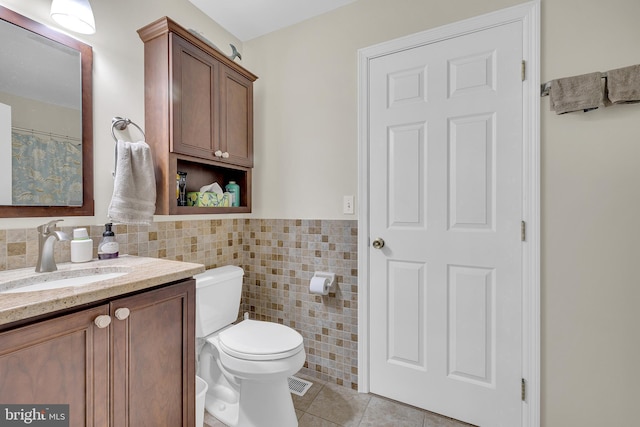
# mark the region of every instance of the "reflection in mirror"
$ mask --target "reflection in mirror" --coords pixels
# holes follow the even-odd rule
[[[0,180],[0,217],[24,216],[93,215],[91,80],[92,53],[91,47],[0,6],[0,38],[2,45],[0,52],[0,170],[11,176],[12,180]]]

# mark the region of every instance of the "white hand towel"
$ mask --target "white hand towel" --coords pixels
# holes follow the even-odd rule
[[[144,224],[148,225],[152,224],[156,200],[156,185],[152,155],[148,144],[142,141],[136,142],[118,141],[116,146],[117,156],[113,195],[108,211],[108,216],[111,222],[133,224]]]

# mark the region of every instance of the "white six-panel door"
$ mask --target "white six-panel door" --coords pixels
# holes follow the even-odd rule
[[[521,60],[522,56],[522,22],[514,22],[375,58],[369,64],[369,237],[385,243],[381,249],[369,248],[369,355],[371,392],[484,427],[521,426],[522,326],[522,244],[521,240],[523,141]]]

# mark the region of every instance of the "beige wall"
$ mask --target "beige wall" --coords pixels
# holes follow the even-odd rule
[[[542,104],[541,148],[542,152],[542,348],[543,413],[546,426],[565,425],[612,426],[637,424],[637,399],[640,394],[635,386],[640,380],[640,371],[635,366],[640,357],[640,341],[637,330],[640,320],[640,282],[634,266],[640,261],[640,229],[637,220],[640,215],[640,105],[617,106],[584,114],[556,115],[548,111],[548,98]],[[599,1],[554,0],[542,3],[542,80],[596,71],[603,71],[640,63],[640,27],[635,19],[640,15],[640,2],[633,0]]]
[[[0,92],[0,102],[11,106],[12,126],[43,132],[75,137],[81,138],[81,114],[78,109],[69,108],[32,99],[22,97],[11,94]]]
[[[637,418],[635,409],[640,372],[636,366],[640,353],[637,328],[640,323],[640,281],[635,273],[635,263],[640,261],[640,228],[635,220],[640,216],[640,105],[618,106],[585,114],[557,116],[548,111],[548,97],[542,100],[541,156],[542,164],[542,421],[543,427],[576,427],[632,425]],[[256,84],[255,130],[254,218],[284,218],[356,219],[341,213],[342,195],[357,193],[357,49],[519,3],[515,0],[360,0],[341,9],[293,27],[244,43],[242,64],[261,77]],[[112,142],[109,130],[111,117],[122,114],[142,124],[144,119],[142,44],[134,30],[166,14],[187,27],[197,28],[219,46],[243,45],[206,18],[186,0],[92,0],[99,32],[81,39],[94,46],[94,100],[96,217],[80,219],[67,218],[66,225],[104,222],[111,193]],[[639,63],[640,3],[636,0],[542,0],[541,81]],[[49,0],[0,0],[1,4],[47,23]],[[36,226],[43,220],[4,220],[0,220],[0,229]]]

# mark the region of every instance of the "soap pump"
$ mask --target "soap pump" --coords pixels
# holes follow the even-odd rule
[[[71,261],[75,263],[79,263],[91,261],[93,254],[93,241],[89,238],[88,233],[86,228],[78,228],[73,230],[73,239],[70,244],[70,249]]]
[[[112,230],[112,223],[106,223],[105,226],[105,231],[103,232],[103,236],[98,246],[98,259],[107,259],[114,258],[118,257],[119,251],[119,246],[116,240],[114,232]]]

